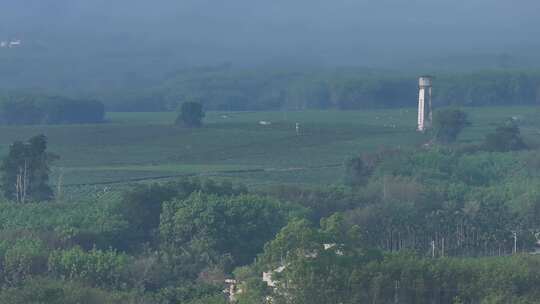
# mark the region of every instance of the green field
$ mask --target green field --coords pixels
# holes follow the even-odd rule
[[[41,132],[49,137],[51,151],[62,157],[53,168],[53,184],[62,171],[64,185],[87,184],[141,180],[164,179],[182,175],[204,175],[232,177],[249,185],[259,185],[277,183],[312,184],[340,183],[343,161],[353,155],[385,147],[410,146],[420,145],[428,140],[427,136],[415,132],[416,113],[414,109],[395,109],[391,110],[279,112],[208,112],[202,129],[189,129],[173,126],[175,113],[109,113],[105,124],[93,125],[0,127],[0,153],[4,155],[9,144],[15,140],[24,140]],[[523,132],[530,141],[536,141],[540,133],[539,107],[493,107],[489,108],[465,108],[473,125],[464,132],[460,139],[465,142],[479,141],[502,120],[513,116],[520,120]],[[302,136],[295,135],[295,122],[301,123]],[[265,126],[259,124],[262,119],[273,124]]]

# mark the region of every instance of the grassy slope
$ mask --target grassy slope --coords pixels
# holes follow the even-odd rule
[[[249,184],[280,182],[295,183],[328,183],[337,182],[341,175],[342,169],[336,166],[352,155],[386,146],[419,145],[427,138],[415,132],[415,113],[413,109],[358,111],[258,112],[226,113],[208,112],[205,128],[193,130],[171,126],[175,117],[174,113],[110,113],[108,118],[111,123],[99,125],[0,127],[0,154],[4,154],[8,146],[13,140],[24,139],[41,132],[50,138],[50,150],[62,156],[54,171],[56,175],[63,168],[65,184],[102,182],[114,180],[209,172],[269,168],[271,172],[254,172],[247,174],[220,174],[236,177]],[[524,119],[524,133],[537,137],[539,125],[538,110],[531,107],[501,108],[475,108],[467,109],[474,124],[461,138],[465,141],[474,141],[482,139],[485,133],[494,128],[493,124],[511,116],[518,116]],[[303,135],[298,138],[295,134],[295,122],[301,123]],[[272,121],[272,126],[262,126],[257,123],[261,120]],[[333,168],[317,168],[332,164]],[[311,170],[297,170],[308,166]]]

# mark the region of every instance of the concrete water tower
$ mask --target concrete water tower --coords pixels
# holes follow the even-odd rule
[[[428,129],[432,126],[433,117],[432,100],[432,87],[433,77],[429,76],[420,76],[419,79],[419,90],[418,113],[418,126],[417,130],[423,132]]]

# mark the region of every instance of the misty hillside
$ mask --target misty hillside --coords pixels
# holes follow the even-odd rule
[[[162,83],[178,70],[186,67],[228,64],[238,67],[270,66],[297,67],[359,66],[398,69],[438,70],[442,69],[465,70],[499,67],[529,67],[533,65],[539,45],[531,45],[530,38],[540,34],[540,22],[536,17],[538,2],[531,0],[520,1],[520,5],[500,0],[438,1],[418,0],[352,1],[348,0],[330,1],[297,0],[293,1],[201,1],[189,0],[181,1],[161,0],[158,4],[148,1],[18,0],[4,0],[0,5],[0,40],[22,39],[22,47],[0,50],[0,86],[4,88],[36,88],[69,93],[147,87]]]

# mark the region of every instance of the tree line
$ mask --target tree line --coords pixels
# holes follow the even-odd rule
[[[224,67],[213,69],[196,69],[183,71],[171,77],[160,85],[142,90],[127,92],[120,91],[102,94],[101,98],[106,101],[108,109],[115,111],[169,111],[177,109],[182,102],[200,102],[209,110],[271,110],[286,109],[293,110],[316,109],[351,109],[412,107],[416,105],[418,91],[417,74],[409,72],[397,72],[352,68],[289,70],[240,70]],[[433,73],[436,77],[434,83],[434,103],[437,107],[446,106],[464,106],[511,105],[538,104],[540,100],[540,72],[536,70],[486,70],[469,73]]]
[[[29,123],[90,123],[103,121],[103,110],[112,111],[152,112],[157,111],[176,111],[184,103],[200,103],[208,110],[230,111],[249,110],[280,110],[331,109],[354,110],[377,108],[415,107],[418,96],[417,74],[410,72],[398,72],[352,68],[286,70],[263,69],[259,70],[245,70],[220,67],[183,70],[171,76],[160,84],[146,88],[100,92],[92,95],[94,99],[73,99],[35,95],[20,97],[28,94],[23,91],[15,97],[4,98],[2,121],[6,124]],[[501,69],[462,73],[434,72],[434,105],[438,107],[449,106],[528,105],[540,103],[540,70],[513,70]],[[95,100],[103,101],[104,106]]]
[[[0,100],[0,124],[11,125],[59,124],[94,123],[100,123],[104,121],[105,115],[105,108],[104,104],[96,100],[74,99],[59,97],[25,95],[27,96],[16,96],[6,97]]]
[[[294,221],[280,231],[276,238],[270,242],[254,264],[237,270],[235,274],[243,283],[239,287],[242,291],[237,294],[237,303],[245,304],[264,303],[294,304],[362,303],[538,303],[538,291],[535,287],[538,282],[539,257],[523,255],[501,258],[446,258],[442,259],[422,258],[411,252],[385,253],[371,248],[362,243],[360,230],[347,226],[341,216],[335,215],[323,221],[319,228],[305,221]],[[270,286],[259,278],[262,271],[270,271],[274,283]]]

